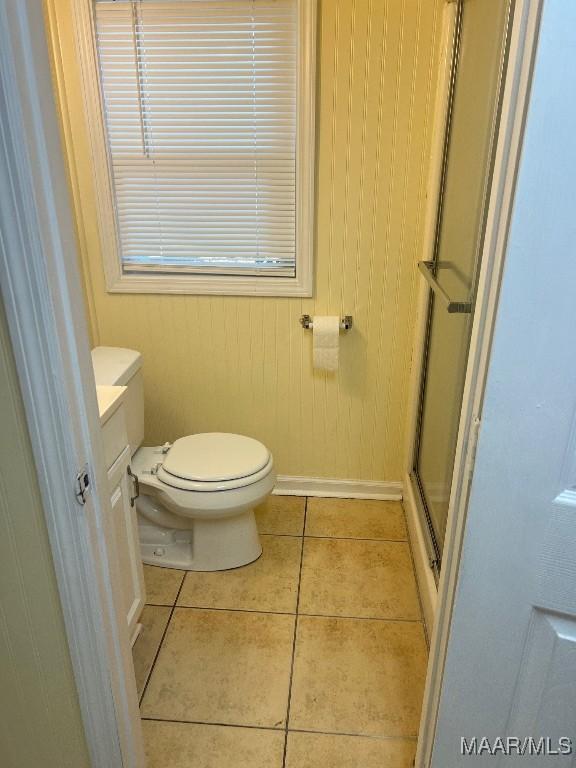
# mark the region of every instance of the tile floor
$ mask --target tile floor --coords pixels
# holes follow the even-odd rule
[[[402,507],[398,502],[328,499],[274,496],[256,512],[264,553],[257,562],[238,570],[216,573],[195,573],[145,566],[148,603],[142,615],[143,630],[133,649],[149,768],[377,768],[411,768],[414,755],[427,658],[427,648]]]

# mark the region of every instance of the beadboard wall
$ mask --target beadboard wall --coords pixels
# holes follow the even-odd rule
[[[421,249],[441,20],[442,0],[321,0],[318,19],[316,273],[313,299],[106,294],[96,223],[95,201],[71,10],[71,0],[47,0],[48,12],[86,288],[87,309],[94,343],[138,348],[143,353],[146,394],[146,441],[155,444],[197,431],[234,431],[258,437],[273,450],[278,472],[285,475],[382,481],[401,480],[411,347],[415,314],[416,265]],[[341,367],[335,376],[311,369],[312,333],[303,331],[298,321],[301,314],[353,314],[354,331],[341,336]]]
[[[3,683],[0,698],[0,763],[7,768],[31,768],[38,766],[57,766],[61,768],[89,768],[90,762],[88,755],[57,586],[32,453],[3,306],[0,304],[0,416],[2,427],[0,434],[0,528],[2,532],[0,550],[0,679]]]

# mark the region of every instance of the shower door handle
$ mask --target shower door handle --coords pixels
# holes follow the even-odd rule
[[[472,302],[460,302],[452,301],[449,296],[439,283],[436,278],[433,271],[435,265],[433,261],[419,261],[418,268],[435,294],[443,303],[449,313],[455,313],[470,314],[472,310]]]

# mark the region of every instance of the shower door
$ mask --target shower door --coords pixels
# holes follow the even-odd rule
[[[431,566],[439,573],[445,531],[474,307],[475,294],[493,160],[494,147],[500,109],[501,84],[507,46],[507,32],[512,0],[460,0],[457,7],[448,113],[433,260],[418,265],[430,288],[427,329],[412,477],[415,481],[421,515],[429,536],[428,543]]]

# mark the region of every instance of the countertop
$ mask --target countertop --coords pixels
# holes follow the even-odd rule
[[[102,426],[113,414],[122,403],[127,387],[121,386],[98,385],[96,386],[100,420]]]

